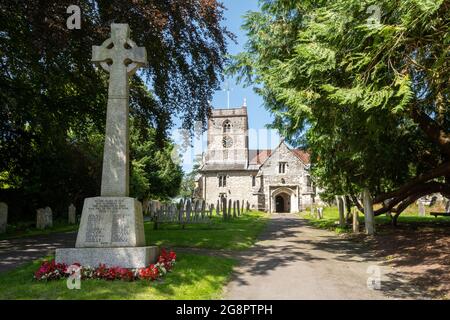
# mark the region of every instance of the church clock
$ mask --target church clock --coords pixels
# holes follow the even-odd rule
[[[222,143],[224,148],[229,148],[233,145],[233,141],[231,137],[229,136],[224,136],[223,139]]]

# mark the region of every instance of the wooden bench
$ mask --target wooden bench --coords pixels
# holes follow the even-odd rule
[[[435,216],[436,219],[437,217],[438,216],[450,216],[450,212],[432,212],[429,214]]]

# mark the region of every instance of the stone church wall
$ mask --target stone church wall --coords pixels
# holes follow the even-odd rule
[[[257,198],[254,194],[254,189],[252,186],[252,174],[256,174],[256,172],[248,171],[230,171],[228,172],[209,172],[204,174],[204,178],[206,183],[206,191],[204,197],[207,203],[211,203],[215,205],[221,194],[226,194],[227,198],[234,200],[240,200],[249,201],[251,207],[256,207],[257,203]],[[226,187],[219,187],[219,181],[218,174],[227,174]]]

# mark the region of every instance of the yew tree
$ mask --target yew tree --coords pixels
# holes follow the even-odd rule
[[[244,27],[249,37],[245,51],[236,56],[229,70],[248,84],[256,84],[256,90],[264,99],[265,107],[276,116],[273,124],[291,143],[311,150],[312,169],[319,186],[324,188],[324,197],[347,193],[360,208],[357,195],[366,187],[374,197],[374,203],[383,205],[374,213],[378,215],[389,211],[395,213],[395,219],[409,205],[424,195],[438,192],[450,197],[450,117],[448,110],[450,60],[449,12],[450,0],[333,0],[319,1],[260,0],[261,11],[246,14]]]

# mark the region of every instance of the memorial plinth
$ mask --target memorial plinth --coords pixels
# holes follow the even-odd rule
[[[56,262],[68,264],[79,263],[84,266],[96,267],[101,263],[109,267],[118,266],[126,268],[143,268],[156,261],[159,252],[157,246],[145,246],[145,238],[142,207],[141,203],[134,198],[126,197],[96,197],[85,199],[75,248],[56,249]]]

